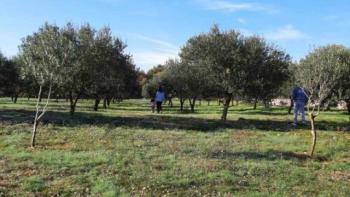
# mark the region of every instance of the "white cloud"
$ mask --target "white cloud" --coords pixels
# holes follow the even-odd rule
[[[224,0],[197,0],[197,2],[198,2],[207,9],[210,10],[222,11],[229,12],[248,11],[262,11],[272,13],[277,11],[277,10],[270,7],[261,5],[262,4],[254,3],[241,3]]]
[[[178,54],[177,53],[173,53],[158,51],[141,51],[139,52],[134,52],[133,54],[133,58],[136,64],[140,66],[144,70],[149,70],[150,68],[159,64],[164,64],[168,59],[173,58],[177,58],[178,56]]]
[[[308,37],[307,35],[302,32],[291,25],[287,25],[278,29],[274,32],[271,32],[266,34],[266,38],[273,40],[294,40],[307,39]]]

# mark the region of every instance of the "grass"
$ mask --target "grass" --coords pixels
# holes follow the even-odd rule
[[[345,112],[337,111],[323,112],[317,119],[317,128],[319,132],[319,139],[316,149],[316,159],[306,158],[303,153],[307,151],[310,140],[309,126],[300,126],[295,129],[290,126],[292,116],[287,114],[285,108],[274,108],[267,110],[260,107],[256,110],[246,104],[230,107],[228,121],[224,123],[219,120],[221,109],[214,101],[208,107],[205,101],[197,108],[196,113],[179,113],[178,107],[170,108],[166,107],[163,114],[151,114],[146,100],[129,100],[111,105],[110,109],[102,109],[98,112],[92,112],[93,101],[85,100],[79,103],[76,115],[71,118],[68,112],[69,105],[62,100],[50,104],[50,109],[39,128],[36,149],[31,149],[29,145],[32,118],[35,106],[33,100],[20,99],[17,104],[12,104],[9,99],[3,97],[0,101],[0,196],[165,196],[332,196],[348,196],[350,192],[350,133],[346,131],[350,125],[349,117]]]

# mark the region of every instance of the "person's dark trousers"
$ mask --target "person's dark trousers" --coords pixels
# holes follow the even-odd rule
[[[162,102],[157,101],[156,103],[157,107],[157,113],[160,113],[162,110]]]

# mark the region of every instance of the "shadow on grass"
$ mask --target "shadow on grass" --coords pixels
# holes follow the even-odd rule
[[[213,158],[222,159],[233,158],[231,159],[240,158],[247,160],[299,160],[297,161],[315,160],[321,162],[330,160],[326,157],[322,156],[315,156],[311,158],[311,157],[306,154],[302,153],[287,152],[279,151],[269,151],[265,152],[214,152],[209,155],[209,157]]]
[[[43,117],[42,124],[51,124],[60,126],[73,127],[84,125],[107,125],[113,127],[124,127],[148,129],[179,129],[206,132],[220,131],[222,129],[230,128],[229,129],[273,131],[286,132],[293,130],[295,130],[288,121],[246,119],[240,118],[237,120],[229,120],[225,122],[220,120],[191,117],[180,117],[172,115],[151,115],[127,117],[115,116],[107,116],[97,112],[76,112],[75,116],[70,116],[68,112],[58,111],[50,111]],[[32,123],[34,114],[34,111],[26,110],[0,109],[0,121],[10,124],[27,123]],[[344,127],[348,126],[347,123],[338,124],[340,123],[320,121],[316,123],[318,130],[336,130],[337,127]],[[296,129],[308,129],[307,125],[306,127],[299,127]]]

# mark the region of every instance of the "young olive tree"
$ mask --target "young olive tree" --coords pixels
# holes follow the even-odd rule
[[[39,86],[37,102],[36,103],[36,109],[32,132],[31,145],[33,148],[36,144],[36,135],[38,126],[47,109],[48,104],[51,96],[52,88],[55,84],[60,84],[64,75],[66,62],[68,55],[71,51],[70,45],[65,44],[66,40],[62,35],[59,27],[45,23],[37,32],[24,38],[20,47],[21,48],[20,57],[24,63],[23,74],[34,78]],[[43,93],[44,86],[48,86],[47,98],[45,103],[42,107],[40,104],[40,98]]]
[[[309,151],[309,156],[312,157],[314,153],[317,139],[317,135],[315,127],[315,118],[319,115],[320,111],[320,106],[325,99],[329,96],[336,87],[339,82],[343,76],[344,70],[350,66],[350,61],[349,50],[343,46],[337,45],[328,45],[328,46],[317,48],[303,59],[301,60],[299,65],[297,65],[295,72],[297,81],[306,89],[306,94],[309,98],[309,101],[307,107],[309,118],[310,116],[311,126],[312,142]]]

